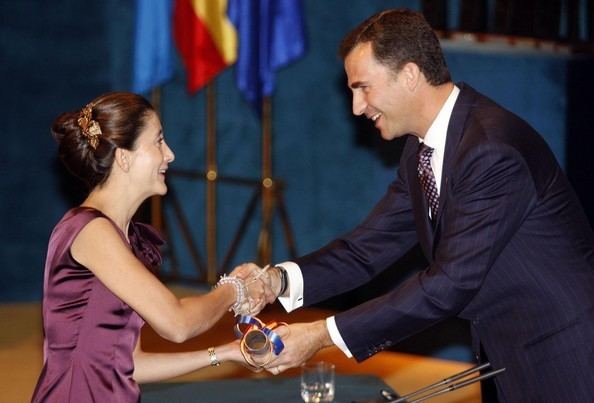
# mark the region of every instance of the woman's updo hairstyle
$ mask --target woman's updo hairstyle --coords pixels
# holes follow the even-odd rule
[[[74,175],[85,182],[90,190],[104,183],[108,177],[114,160],[116,147],[133,151],[137,139],[145,126],[149,112],[154,111],[154,107],[144,98],[133,93],[115,92],[99,96],[78,111],[62,113],[54,122],[51,131],[53,136],[59,144],[59,158],[68,170]]]

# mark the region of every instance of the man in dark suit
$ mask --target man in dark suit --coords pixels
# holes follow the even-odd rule
[[[315,303],[357,287],[387,268],[418,242],[429,263],[427,268],[382,296],[323,321],[292,324],[288,333],[279,328],[287,349],[267,367],[273,374],[302,363],[322,348],[334,344],[360,361],[446,318],[457,316],[470,321],[476,358],[482,362],[488,358],[494,368],[507,368],[495,378],[496,398],[506,402],[579,402],[594,401],[594,237],[576,196],[545,142],[528,124],[463,83],[453,85],[437,38],[420,13],[405,10],[389,10],[370,17],[345,38],[340,48],[353,97],[353,113],[371,118],[385,140],[407,136],[397,177],[364,222],[347,235],[307,256],[277,265],[269,274],[272,290],[288,310]]]

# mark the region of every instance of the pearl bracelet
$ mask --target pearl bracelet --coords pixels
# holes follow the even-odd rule
[[[233,310],[236,316],[241,313],[241,308],[246,298],[245,287],[242,279],[232,276],[228,276],[223,274],[215,286],[216,288],[224,284],[231,284],[235,287],[236,291],[236,302],[230,307],[229,311]]]

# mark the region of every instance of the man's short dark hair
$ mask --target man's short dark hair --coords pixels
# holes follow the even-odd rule
[[[431,85],[439,85],[451,81],[450,76],[438,38],[421,13],[405,9],[392,9],[375,14],[362,23],[348,34],[341,43],[339,51],[340,56],[344,59],[358,44],[371,42],[373,52],[378,62],[392,69],[397,74],[406,63],[412,62],[419,66],[420,70]]]

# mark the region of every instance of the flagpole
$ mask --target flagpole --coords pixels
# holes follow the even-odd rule
[[[209,284],[215,284],[217,280],[217,231],[216,208],[216,187],[218,172],[217,172],[216,149],[216,90],[214,81],[210,81],[206,87],[206,181],[206,234],[205,234],[207,253],[207,280]]]
[[[271,101],[270,96],[264,96],[262,103],[262,222],[258,245],[258,261],[261,265],[270,263],[272,255],[272,243],[271,236],[272,218],[274,207],[274,183],[272,177],[272,142],[271,125]]]

